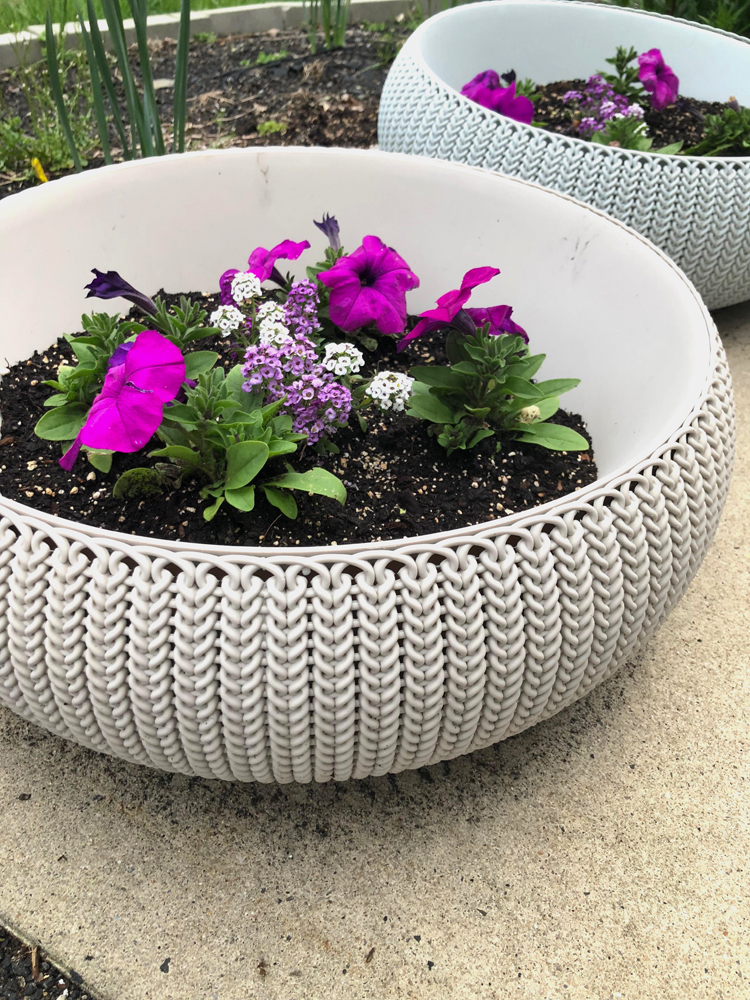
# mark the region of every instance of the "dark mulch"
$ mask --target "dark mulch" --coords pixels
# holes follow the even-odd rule
[[[557,453],[532,445],[506,441],[499,455],[489,441],[469,453],[456,453],[449,458],[420,422],[403,415],[379,417],[374,409],[367,411],[369,427],[366,435],[355,425],[340,430],[334,437],[341,454],[320,456],[310,449],[290,457],[296,471],[320,464],[341,478],[348,489],[348,502],[343,508],[335,501],[295,493],[300,512],[296,522],[290,522],[260,496],[253,512],[244,515],[225,504],[210,524],[202,518],[206,502],[199,497],[199,485],[187,480],[179,491],[146,500],[114,500],[110,491],[119,473],[144,463],[143,455],[116,455],[109,475],[94,471],[82,456],[70,474],[59,468],[60,445],[36,438],[32,427],[43,411],[43,400],[53,391],[41,382],[53,376],[58,364],[72,357],[69,345],[62,340],[51,349],[13,367],[0,385],[0,412],[4,413],[0,442],[0,493],[42,510],[92,525],[128,533],[201,543],[260,545],[311,545],[397,538],[472,525],[536,506],[592,483],[598,474],[590,453]],[[413,365],[445,361],[440,341],[419,338],[413,350],[397,354],[394,339],[380,338],[378,350],[368,361],[368,369],[407,370]],[[226,368],[238,360],[225,340],[197,344],[223,352]],[[586,434],[580,417],[559,412],[555,419]]]
[[[235,146],[308,145],[368,148],[377,143],[377,115],[381,89],[398,44],[408,35],[408,29],[395,25],[385,33],[354,26],[348,28],[345,47],[326,52],[320,40],[317,53],[312,55],[306,31],[299,29],[220,38],[213,42],[192,41],[189,61],[187,145],[189,149],[220,148]],[[28,107],[22,91],[9,71],[0,73],[0,105],[9,116],[17,115],[28,122]],[[173,80],[176,44],[172,39],[150,43],[154,79],[161,82]],[[163,122],[170,123],[174,89],[167,85],[156,90]],[[0,197],[38,183],[34,180],[0,177]],[[121,158],[115,131],[111,133],[114,159]],[[262,133],[269,123],[276,123],[282,130]],[[258,63],[258,59],[286,53],[272,62]],[[94,156],[88,167],[100,166],[102,161]]]
[[[61,1000],[93,1000],[92,994],[84,987],[82,978],[76,971],[68,975],[62,972],[42,954],[40,949],[31,949],[0,924],[0,999],[5,1000]]]
[[[674,104],[659,112],[650,109],[646,111],[644,117],[655,150],[678,141],[683,141],[683,149],[687,149],[699,143],[704,135],[704,119],[707,114],[720,114],[727,105],[721,103],[700,101],[680,95]],[[537,87],[537,92],[540,96],[535,102],[535,122],[549,131],[568,136],[578,137],[570,118],[570,106],[563,103],[563,95],[570,90],[582,91],[586,83],[584,79],[557,82]],[[743,155],[735,151],[729,150],[720,155]]]

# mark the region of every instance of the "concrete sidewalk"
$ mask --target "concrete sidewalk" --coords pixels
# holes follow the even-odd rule
[[[316,787],[240,786],[160,774],[76,748],[0,710],[0,916],[110,1000],[324,1000],[328,998],[490,998],[671,1000],[750,997],[750,673],[748,669],[750,564],[750,304],[717,314],[733,371],[739,414],[739,450],[733,486],[717,539],[688,594],[640,658],[573,708],[514,739],[453,763],[387,778]]]

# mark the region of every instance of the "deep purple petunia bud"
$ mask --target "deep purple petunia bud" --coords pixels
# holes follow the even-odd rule
[[[134,347],[135,341],[127,341],[117,347],[108,361],[108,368],[110,369],[118,366],[124,363],[128,353]]]
[[[90,284],[83,287],[89,291],[87,297],[97,297],[103,299],[110,299],[120,297],[132,302],[144,312],[155,315],[157,311],[155,304],[152,299],[136,289],[126,281],[115,271],[102,272],[93,267],[95,278]]]
[[[321,223],[313,220],[315,226],[328,238],[331,247],[335,252],[341,248],[341,242],[339,236],[339,226],[336,218],[324,213]]]

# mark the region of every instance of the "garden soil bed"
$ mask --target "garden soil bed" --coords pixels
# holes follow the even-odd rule
[[[704,134],[704,117],[709,114],[721,114],[727,104],[701,101],[680,95],[673,104],[658,112],[650,108],[645,110],[644,121],[648,127],[648,134],[653,140],[653,150],[679,141],[683,141],[683,149],[688,149],[700,142]],[[572,137],[578,136],[570,117],[570,105],[566,105],[563,100],[564,94],[571,90],[582,92],[586,85],[586,80],[577,79],[536,86],[536,92],[541,96],[534,101],[534,122],[549,131]],[[719,155],[744,155],[728,150]]]
[[[304,546],[390,539],[453,529],[481,523],[548,502],[594,482],[598,473],[591,453],[561,453],[508,440],[498,455],[491,439],[470,452],[456,452],[450,458],[420,422],[405,415],[381,415],[371,407],[366,412],[369,426],[366,435],[356,425],[341,429],[333,438],[341,453],[321,456],[309,449],[288,457],[297,472],[320,464],[345,481],[349,499],[344,507],[332,500],[295,493],[299,508],[297,521],[289,521],[259,495],[254,511],[246,515],[224,505],[212,522],[205,522],[199,482],[186,480],[181,489],[154,499],[114,499],[110,492],[118,474],[144,463],[143,454],[116,455],[109,475],[94,470],[81,455],[71,474],[59,468],[60,444],[37,439],[33,429],[52,390],[42,382],[53,377],[59,364],[73,358],[69,345],[64,340],[12,368],[0,383],[0,494],[57,516],[120,532],[202,544]],[[421,338],[410,349],[398,355],[392,338],[380,338],[378,350],[368,357],[368,370],[407,370],[414,364],[442,363],[442,339]],[[220,350],[227,369],[239,360],[225,339],[195,343],[195,348]],[[553,419],[586,434],[581,418],[561,411]],[[204,296],[206,308],[213,308],[218,299]]]
[[[93,996],[83,984],[82,978],[77,972],[64,973],[45,958],[40,949],[31,949],[8,930],[0,926],[0,999],[7,1000],[59,1000],[94,1000]]]
[[[186,147],[192,149],[279,145],[332,146],[369,148],[377,144],[377,121],[380,93],[391,62],[411,28],[398,24],[380,32],[359,25],[348,28],[345,47],[326,51],[320,36],[316,54],[311,53],[306,31],[298,29],[219,38],[214,41],[192,40],[189,60]],[[149,43],[154,79],[158,81],[157,100],[169,137],[172,105],[176,42],[167,39]],[[0,72],[0,106],[4,117],[19,116],[28,128],[29,110],[22,88],[11,71]],[[34,178],[0,174],[0,198],[38,183]],[[111,132],[113,158],[121,159],[115,131]],[[103,164],[95,152],[89,156],[89,168]],[[126,119],[124,100],[120,109]],[[58,176],[71,171],[61,171],[50,175]]]

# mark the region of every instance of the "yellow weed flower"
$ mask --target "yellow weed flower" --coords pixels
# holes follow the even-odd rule
[[[31,165],[39,181],[43,183],[47,183],[48,179],[38,158],[34,157],[31,160]]]

